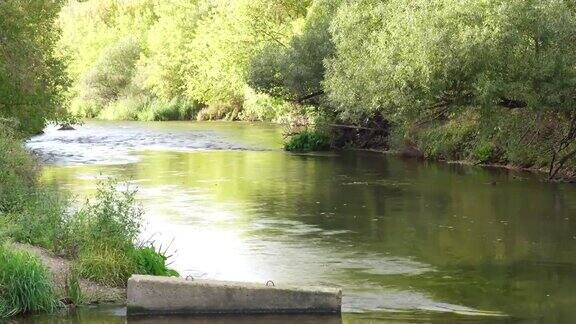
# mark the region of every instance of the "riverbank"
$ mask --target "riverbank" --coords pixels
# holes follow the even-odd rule
[[[73,261],[62,257],[57,256],[53,253],[43,248],[27,244],[17,243],[12,243],[10,246],[17,250],[24,251],[39,258],[44,266],[48,269],[51,275],[53,287],[58,298],[65,304],[71,304],[67,290],[67,282],[73,274]],[[124,305],[126,302],[126,290],[122,288],[101,284],[87,279],[80,279],[78,280],[82,297],[82,303],[87,305],[100,304],[120,304]]]
[[[344,292],[343,311],[349,313],[386,311],[407,314],[412,321],[456,312],[457,321],[490,311],[530,320],[544,317],[552,321],[560,313],[573,318],[570,294],[576,283],[566,264],[573,263],[574,253],[574,188],[570,185],[548,183],[534,175],[403,159],[387,154],[352,151],[311,154],[287,154],[281,151],[282,128],[277,125],[216,122],[181,122],[159,123],[125,122],[89,122],[71,132],[59,132],[53,129],[30,141],[29,146],[40,154],[55,157],[43,171],[43,182],[61,185],[82,196],[93,192],[95,179],[122,174],[130,176],[139,187],[138,199],[146,210],[147,231],[143,235],[176,251],[172,266],[184,276],[236,281],[314,284],[341,286]],[[105,161],[95,160],[94,151],[106,157]],[[506,290],[511,284],[522,289]],[[543,297],[549,306],[542,308]]]
[[[0,249],[2,260],[0,267],[0,285],[9,285],[0,290],[0,318],[42,312],[53,312],[63,304],[59,301],[76,305],[119,301],[125,299],[122,289],[133,274],[146,274],[164,276],[170,276],[178,274],[167,267],[167,258],[162,251],[156,249],[152,242],[141,241],[140,236],[143,226],[143,209],[135,200],[136,189],[112,179],[103,180],[98,183],[95,193],[81,202],[58,188],[40,181],[41,166],[24,146],[24,135],[6,126],[0,125],[0,151],[8,153],[0,155]]]
[[[464,160],[444,160],[425,158],[422,154],[412,155],[405,155],[403,151],[397,150],[365,149],[355,149],[358,151],[365,151],[400,157],[404,159],[421,160],[419,161],[428,162],[441,163],[451,165],[458,165],[491,169],[498,169],[511,171],[521,173],[528,173],[544,177],[548,174],[549,170],[543,167],[524,167],[512,164],[486,163]],[[572,171],[565,171],[559,175],[563,177],[552,181],[559,182],[572,183],[576,182],[576,173]]]

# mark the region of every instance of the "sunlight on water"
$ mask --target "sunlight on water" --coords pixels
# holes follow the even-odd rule
[[[139,198],[145,207],[147,226],[143,238],[154,240],[172,253],[172,266],[185,275],[202,278],[244,281],[337,286],[344,289],[344,322],[370,321],[437,321],[474,318],[488,321],[501,318],[576,318],[576,295],[576,192],[573,186],[541,183],[531,175],[518,176],[505,172],[402,160],[376,153],[360,152],[296,155],[280,151],[280,130],[275,126],[220,123],[89,123],[77,131],[59,132],[52,130],[31,140],[27,145],[52,165],[44,170],[44,181],[56,183],[76,193],[90,194],[98,178],[126,177],[139,187]]]

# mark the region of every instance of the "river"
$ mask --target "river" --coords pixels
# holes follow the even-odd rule
[[[545,183],[539,175],[441,163],[426,163],[374,152],[333,152],[313,154],[292,154],[281,151],[281,129],[275,125],[219,122],[207,123],[177,122],[155,123],[121,122],[89,122],[74,131],[58,131],[51,127],[42,135],[33,138],[26,144],[44,160],[43,181],[57,184],[75,194],[88,195],[94,190],[97,180],[111,176],[127,179],[139,187],[138,197],[146,210],[146,230],[142,238],[170,247],[172,266],[182,274],[200,278],[244,281],[339,286],[344,292],[342,322],[476,322],[513,321],[576,322],[576,189],[574,185]],[[79,312],[75,317],[124,321],[123,309],[98,308]],[[280,318],[274,322],[293,322],[295,318]]]

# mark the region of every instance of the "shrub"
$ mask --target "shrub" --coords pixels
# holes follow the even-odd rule
[[[30,188],[34,186],[36,181],[37,168],[35,162],[26,151],[23,146],[22,141],[17,135],[15,131],[0,123],[0,213],[7,213],[17,210],[19,203],[30,193]]]
[[[217,120],[221,119],[228,120],[232,121],[237,119],[241,110],[241,104],[236,102],[232,104],[220,103],[216,103],[202,109],[198,112],[197,117],[197,121]]]
[[[23,314],[41,312],[54,312],[60,305],[53,289],[49,271],[43,266],[38,258],[27,253],[13,250],[8,245],[2,245],[0,248],[0,318]]]
[[[126,98],[121,98],[115,101],[109,103],[105,106],[101,110],[98,115],[98,119],[111,120],[137,120],[141,109],[144,107],[145,103],[141,98],[130,97]]]
[[[194,118],[198,113],[202,107],[200,104],[194,101],[186,100],[182,100],[174,97],[172,100],[166,100],[158,99],[150,100],[143,108],[143,110],[138,113],[137,119],[143,121],[161,121],[184,120],[189,120]]]
[[[26,197],[22,197],[18,203],[16,211],[6,215],[6,219],[10,222],[11,225],[8,230],[11,237],[17,241],[43,247],[54,251],[59,245],[58,239],[64,226],[64,217],[68,202],[57,193],[54,188],[43,187],[45,188],[31,188],[29,193]]]
[[[485,141],[481,141],[475,144],[470,153],[470,159],[480,162],[488,162],[492,161],[495,157],[495,151],[494,146],[491,142]]]
[[[259,121],[278,122],[283,117],[290,113],[290,105],[282,99],[273,97],[267,94],[257,93],[249,87],[245,92],[245,98],[242,111],[239,117],[241,120],[252,121]]]
[[[86,72],[80,84],[80,95],[83,100],[96,103],[103,106],[119,98],[122,93],[129,87],[136,72],[136,63],[140,56],[141,48],[137,40],[131,37],[120,40],[107,48],[103,52],[92,68]]]
[[[94,101],[90,101],[84,100],[80,98],[75,98],[70,105],[70,112],[73,116],[77,116],[83,118],[96,118],[100,113],[104,106]]]
[[[459,160],[469,158],[472,154],[473,148],[479,138],[478,133],[479,119],[478,115],[474,111],[470,111],[460,114],[455,114],[454,117],[443,121],[432,122],[415,129],[410,129],[414,137],[414,141],[427,157],[435,159],[448,159]]]
[[[318,151],[322,151],[330,149],[330,139],[328,136],[321,134],[317,132],[307,131],[303,132],[292,136],[290,136],[284,144],[284,148],[286,151],[303,152]]]
[[[174,275],[173,271],[169,270],[166,265],[167,257],[162,253],[156,252],[152,246],[139,246],[138,237],[142,228],[142,208],[137,204],[135,199],[136,191],[127,185],[123,190],[117,190],[116,182],[109,180],[99,184],[95,199],[87,202],[84,206],[67,220],[61,245],[67,248],[64,253],[76,259],[73,266],[80,276],[101,283],[116,286],[124,286],[131,274]]]
[[[142,227],[142,218],[143,210],[135,201],[136,190],[134,190],[128,185],[122,190],[116,190],[116,182],[110,180],[99,183],[95,198],[85,203],[83,207],[74,213],[67,221],[63,245],[68,246],[77,245],[77,252],[91,251],[108,247],[123,251],[132,248],[137,239]]]

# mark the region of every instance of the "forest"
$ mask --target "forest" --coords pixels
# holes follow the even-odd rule
[[[386,149],[413,148],[427,158],[501,164],[547,169],[552,179],[575,169],[576,112],[574,105],[576,17],[572,1],[507,1],[449,0],[419,1],[398,0],[384,1],[210,0],[186,1],[127,0],[91,1],[39,1],[32,4],[18,0],[2,3],[2,72],[0,112],[4,118],[17,118],[23,131],[39,131],[45,121],[89,118],[154,121],[175,120],[220,120],[269,121],[300,126],[297,131],[325,133],[329,139],[331,124],[376,125],[387,128]]]

